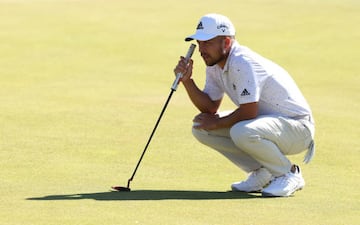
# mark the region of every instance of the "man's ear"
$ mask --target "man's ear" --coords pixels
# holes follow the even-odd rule
[[[227,49],[231,47],[232,40],[231,37],[226,36],[224,39],[223,44],[224,49]]]

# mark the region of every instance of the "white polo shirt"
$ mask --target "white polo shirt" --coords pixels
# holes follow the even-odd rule
[[[292,78],[283,68],[271,61],[261,56],[245,46],[241,46],[234,41],[228,58],[223,70],[217,65],[206,67],[206,81],[204,91],[213,100],[218,100],[222,98],[225,92],[237,106],[248,103],[258,102],[259,110],[259,115],[277,115],[289,117],[295,117],[308,115],[311,116],[311,110],[306,100]]]

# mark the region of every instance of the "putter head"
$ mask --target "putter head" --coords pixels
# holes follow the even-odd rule
[[[118,186],[114,186],[110,188],[114,191],[123,192],[130,192],[131,190],[131,189],[127,187]]]

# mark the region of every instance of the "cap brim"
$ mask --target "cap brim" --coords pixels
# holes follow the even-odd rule
[[[196,34],[189,36],[185,38],[185,41],[193,41],[191,40],[206,41],[214,38],[218,35],[208,34],[200,33],[196,33]]]

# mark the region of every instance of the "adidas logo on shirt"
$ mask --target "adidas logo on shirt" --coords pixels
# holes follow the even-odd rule
[[[248,89],[244,89],[241,94],[241,96],[248,96],[251,94],[246,90]]]

